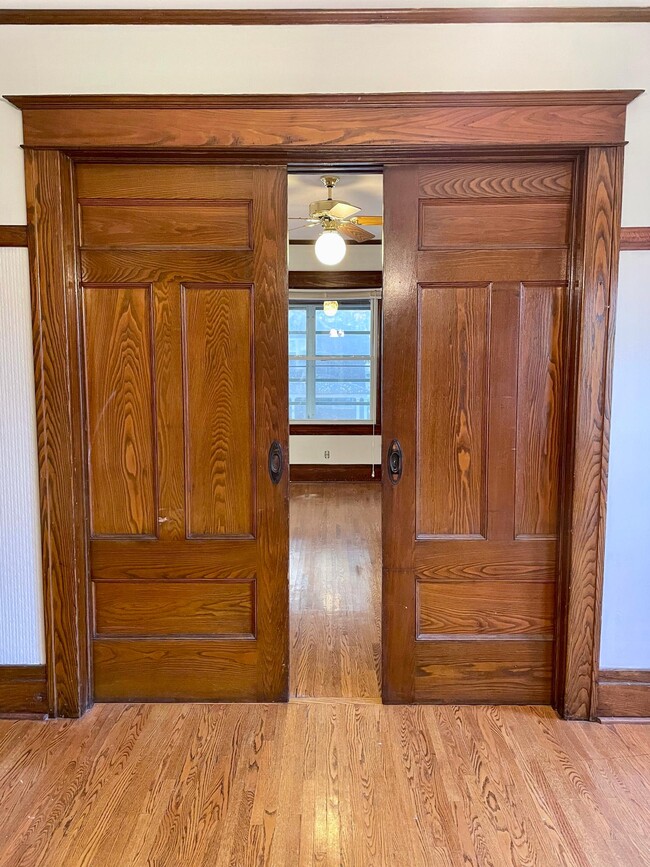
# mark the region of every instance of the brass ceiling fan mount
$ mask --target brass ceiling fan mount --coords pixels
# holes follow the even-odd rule
[[[289,217],[290,220],[300,220],[305,225],[294,227],[292,231],[298,228],[308,228],[319,227],[324,231],[335,231],[346,238],[362,243],[369,240],[374,240],[374,234],[361,227],[365,225],[382,225],[384,219],[380,216],[356,216],[362,209],[346,201],[333,198],[334,189],[340,179],[337,175],[323,175],[320,179],[327,190],[327,198],[313,201],[309,205],[309,217]]]

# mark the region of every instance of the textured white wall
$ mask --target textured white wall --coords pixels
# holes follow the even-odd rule
[[[10,27],[0,28],[0,92],[7,94],[34,93],[200,93],[437,91],[608,88],[650,88],[650,24],[533,25],[374,26],[370,27]],[[629,108],[623,206],[623,225],[650,225],[650,95],[645,94]],[[25,222],[20,114],[8,104],[0,104],[0,224]],[[630,587],[627,565],[611,555],[614,536],[630,514],[643,513],[648,524],[647,503],[635,487],[617,502],[612,492],[603,634],[607,636],[611,617],[626,617],[612,608],[616,595],[625,596],[636,610],[647,610],[648,591]],[[27,638],[11,634],[12,658],[28,661],[41,640],[32,618],[37,602],[32,570],[8,573],[8,585],[26,588],[32,604]],[[35,551],[35,506],[32,493],[17,494],[21,511],[18,560],[26,564]],[[621,355],[615,384],[612,456],[615,465],[617,413],[624,415],[625,384],[635,373],[636,359]],[[13,362],[0,352],[0,380],[12,383],[18,405],[27,406],[32,400],[30,378],[14,380]],[[2,440],[33,442],[33,430],[28,419],[12,417]],[[626,665],[649,664],[650,637],[639,638]],[[353,61],[324,67],[314,61],[326,47]],[[13,589],[6,619],[19,622],[24,613],[20,592]],[[8,315],[13,323],[15,310],[27,309],[27,283],[10,300]],[[24,371],[29,369],[30,347],[17,348]],[[34,456],[22,478],[34,479]],[[7,659],[3,632],[0,641],[0,663]],[[17,519],[3,516],[0,537],[7,533],[6,524]],[[638,567],[650,574],[650,555]],[[630,305],[634,316],[635,295],[618,308]],[[624,629],[610,640],[622,642]]]
[[[605,571],[601,644],[601,665],[605,668],[650,668],[650,447],[650,284],[650,251],[621,253],[614,368]]]
[[[20,248],[0,248],[0,664],[38,664],[44,661],[37,466],[35,459],[35,407],[33,383],[31,318],[27,250]]]

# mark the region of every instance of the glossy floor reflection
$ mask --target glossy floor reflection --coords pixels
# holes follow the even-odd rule
[[[379,702],[381,548],[380,525],[381,503],[381,486],[376,483],[291,483],[291,557],[290,576],[291,598],[291,697],[348,698]]]

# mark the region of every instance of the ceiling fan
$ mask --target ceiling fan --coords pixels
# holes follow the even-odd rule
[[[338,176],[323,175],[320,179],[327,189],[327,199],[314,201],[309,204],[309,217],[289,217],[293,221],[301,221],[303,225],[293,227],[290,231],[305,227],[314,228],[319,227],[323,232],[316,241],[315,252],[321,263],[334,265],[341,261],[345,253],[345,237],[361,243],[375,238],[372,233],[363,228],[364,225],[383,225],[382,216],[356,216],[361,209],[345,201],[333,199],[332,194],[334,188],[339,180]]]

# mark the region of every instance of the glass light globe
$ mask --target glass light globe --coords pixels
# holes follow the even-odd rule
[[[338,232],[331,230],[325,230],[318,238],[315,243],[315,252],[316,256],[321,263],[325,265],[335,265],[341,262],[345,255],[346,251],[346,245],[344,240]]]
[[[331,317],[335,316],[338,310],[338,301],[334,300],[325,300],[323,304],[323,310],[326,316]]]

